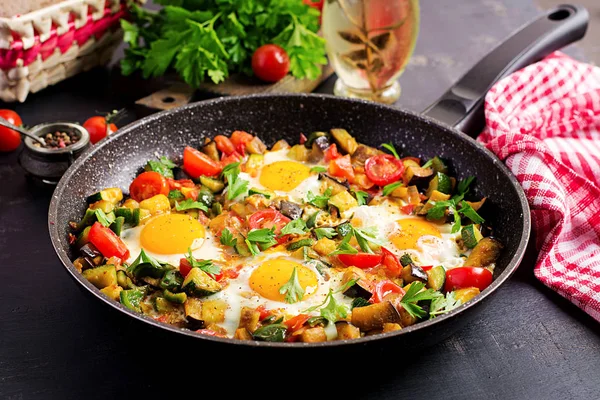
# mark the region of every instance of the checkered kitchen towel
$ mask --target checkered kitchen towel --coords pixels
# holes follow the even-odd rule
[[[507,77],[493,86],[486,98],[485,107],[487,126],[478,139],[506,163],[523,187],[529,202],[539,253],[534,272],[536,277],[600,322],[600,68],[576,61],[561,53],[554,54]]]

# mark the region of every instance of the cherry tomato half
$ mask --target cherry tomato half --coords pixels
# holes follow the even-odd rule
[[[254,136],[244,131],[237,130],[233,132],[230,137],[230,139],[236,150],[239,154],[244,155],[245,153],[246,144],[253,140]]]
[[[3,127],[0,127],[0,152],[8,152],[16,150],[19,146],[21,142],[21,134],[11,129]],[[17,126],[22,126],[22,121],[19,115],[15,112],[11,110],[7,109],[0,109],[0,117]]]
[[[404,165],[401,160],[396,159],[394,156],[387,154],[381,154],[368,158],[365,162],[365,172],[367,176],[371,181],[380,186],[384,186],[397,181],[400,179],[404,171]]]
[[[117,257],[124,261],[126,261],[129,257],[130,253],[123,241],[111,230],[109,228],[105,227],[98,222],[95,222],[92,226],[89,232],[89,240],[105,258]]]
[[[181,258],[180,260],[179,267],[179,271],[183,277],[186,277],[189,273],[193,267],[191,265],[187,259],[185,258]]]
[[[119,128],[113,123],[108,123],[106,117],[102,116],[93,116],[88,119],[83,123],[83,127],[89,132],[90,138],[91,143],[95,144],[96,143],[108,135],[114,132]]]
[[[137,201],[142,201],[159,194],[168,195],[169,193],[169,185],[166,178],[158,172],[148,171],[141,174],[133,180],[129,188],[131,198]]]
[[[266,82],[276,82],[282,79],[288,74],[290,66],[290,61],[287,52],[282,48],[273,44],[267,44],[257,48],[252,57],[252,68],[255,75],[260,79]]]
[[[326,162],[336,159],[340,157],[341,157],[337,149],[337,145],[336,144],[332,144],[325,150],[324,157]]]
[[[477,287],[481,292],[492,283],[493,277],[492,273],[487,269],[479,267],[460,267],[458,268],[451,269],[446,272],[445,291],[449,292],[458,289],[470,287]]]
[[[270,208],[263,210],[259,211],[251,215],[248,220],[249,227],[252,229],[260,229],[269,228],[275,227],[275,234],[279,234],[284,226],[291,221],[290,219],[279,212],[279,211]]]
[[[402,266],[397,257],[393,253],[386,249],[387,248],[382,247],[382,264],[387,268],[385,269],[389,272],[388,276],[392,276],[396,277],[400,275],[402,271]]]
[[[218,135],[213,139],[216,143],[217,149],[226,155],[233,153],[236,149],[234,145],[231,140],[227,137],[223,135]]]
[[[358,253],[354,254],[339,254],[338,258],[344,265],[349,266],[354,266],[363,269],[371,268],[376,266],[380,264],[382,260],[382,254]]]
[[[301,328],[304,324],[310,317],[310,315],[304,314],[300,314],[296,316],[291,318],[286,321],[284,321],[284,323],[288,328],[291,332],[293,332]]]
[[[193,178],[197,178],[201,176],[214,176],[219,174],[222,170],[221,164],[198,150],[188,146],[184,149],[183,160],[184,170]]]
[[[375,286],[374,293],[369,301],[373,303],[378,303],[382,302],[387,295],[392,294],[400,294],[404,295],[405,293],[404,289],[391,281],[385,280],[378,282]]]
[[[347,155],[340,157],[329,162],[328,171],[332,176],[346,178],[351,184],[354,180],[355,176],[351,161],[350,155]]]

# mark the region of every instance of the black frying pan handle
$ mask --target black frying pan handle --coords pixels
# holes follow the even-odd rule
[[[425,110],[424,114],[455,127],[473,137],[477,136],[485,126],[484,112],[483,108],[485,95],[494,83],[513,72],[540,60],[549,54],[583,37],[587,29],[589,17],[588,11],[584,7],[573,5],[561,5],[551,10],[547,11],[544,15],[529,23],[511,36],[489,53],[448,90],[444,95]]]

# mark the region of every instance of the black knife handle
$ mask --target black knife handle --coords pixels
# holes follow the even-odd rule
[[[484,107],[484,97],[494,83],[515,71],[540,60],[554,51],[580,39],[584,36],[587,29],[589,18],[588,12],[584,7],[573,5],[560,5],[524,26],[489,53],[461,78],[439,99],[426,109],[423,113],[428,116],[452,126],[464,132],[473,137],[477,136],[485,126]]]

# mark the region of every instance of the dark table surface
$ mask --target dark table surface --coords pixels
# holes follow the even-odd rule
[[[167,335],[122,315],[83,293],[64,271],[53,250],[47,232],[47,210],[52,190],[41,187],[27,180],[12,154],[0,154],[0,397],[4,399],[69,399],[179,396],[188,391],[198,398],[212,393],[258,397],[280,397],[292,394],[318,398],[333,395],[355,398],[398,398],[403,397],[465,399],[550,398],[569,399],[600,398],[600,326],[576,307],[542,285],[534,277],[535,249],[531,249],[516,274],[495,294],[485,312],[478,319],[448,339],[413,355],[404,349],[391,347],[370,357],[355,358],[352,349],[331,359],[327,354],[234,352],[231,348],[215,348]],[[415,54],[401,81],[404,93],[397,105],[420,111],[504,37],[540,12],[529,1],[513,0],[491,1],[459,0],[451,1],[422,1],[422,26]],[[94,113],[126,108],[130,111],[122,124],[140,117],[132,107],[133,101],[152,92],[157,84],[122,78],[116,68],[103,68],[84,73],[29,97],[24,104],[0,105],[17,110],[27,125],[56,120],[83,121]],[[333,84],[332,78],[317,90],[329,94]],[[576,47],[566,51],[578,58],[586,59]]]

